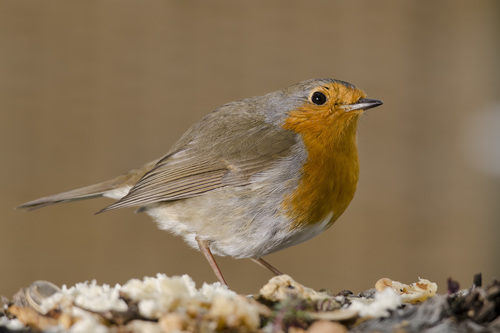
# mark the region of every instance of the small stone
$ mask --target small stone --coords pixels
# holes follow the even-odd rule
[[[163,332],[176,332],[183,331],[186,329],[187,325],[187,321],[188,319],[186,315],[183,315],[179,313],[168,313],[160,318],[159,321],[159,326]]]
[[[323,320],[321,320],[312,324],[307,331],[309,333],[346,333],[348,332],[346,327],[340,323]]]

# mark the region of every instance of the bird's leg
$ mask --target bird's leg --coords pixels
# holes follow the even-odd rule
[[[282,275],[284,274],[281,272],[269,263],[263,259],[261,258],[255,258],[257,259],[251,258],[252,262],[253,261],[262,267],[269,269],[275,276]]]
[[[210,242],[206,240],[202,240],[198,238],[196,238],[197,243],[200,250],[202,252],[209,263],[215,274],[219,280],[222,284],[227,286],[227,284],[212,254],[209,245],[210,247]]]

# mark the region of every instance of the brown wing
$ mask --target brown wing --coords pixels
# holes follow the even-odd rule
[[[284,158],[290,154],[292,147],[296,142],[295,134],[274,125],[262,123],[254,126],[251,131],[233,131],[229,133],[224,133],[215,138],[200,136],[206,141],[202,143],[194,141],[189,142],[180,149],[160,160],[156,166],[142,177],[132,188],[126,196],[101,211],[103,212],[119,208],[135,206],[142,206],[158,202],[183,199],[199,195],[209,191],[229,185],[236,186],[248,185],[251,176],[270,167],[279,159]],[[195,127],[193,130],[204,130]]]

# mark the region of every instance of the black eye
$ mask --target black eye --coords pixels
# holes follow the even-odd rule
[[[315,91],[311,97],[311,101],[315,104],[318,105],[322,105],[326,102],[327,98],[322,92],[317,91],[316,93]]]

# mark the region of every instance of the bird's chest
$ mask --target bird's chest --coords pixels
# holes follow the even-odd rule
[[[290,194],[286,196],[283,202],[283,207],[287,215],[293,220],[291,229],[308,229],[318,224],[324,224],[325,229],[331,225],[345,210],[353,198],[356,188],[359,175],[359,164],[356,146],[349,149],[317,152],[311,151],[302,169],[300,182],[295,190]]]

